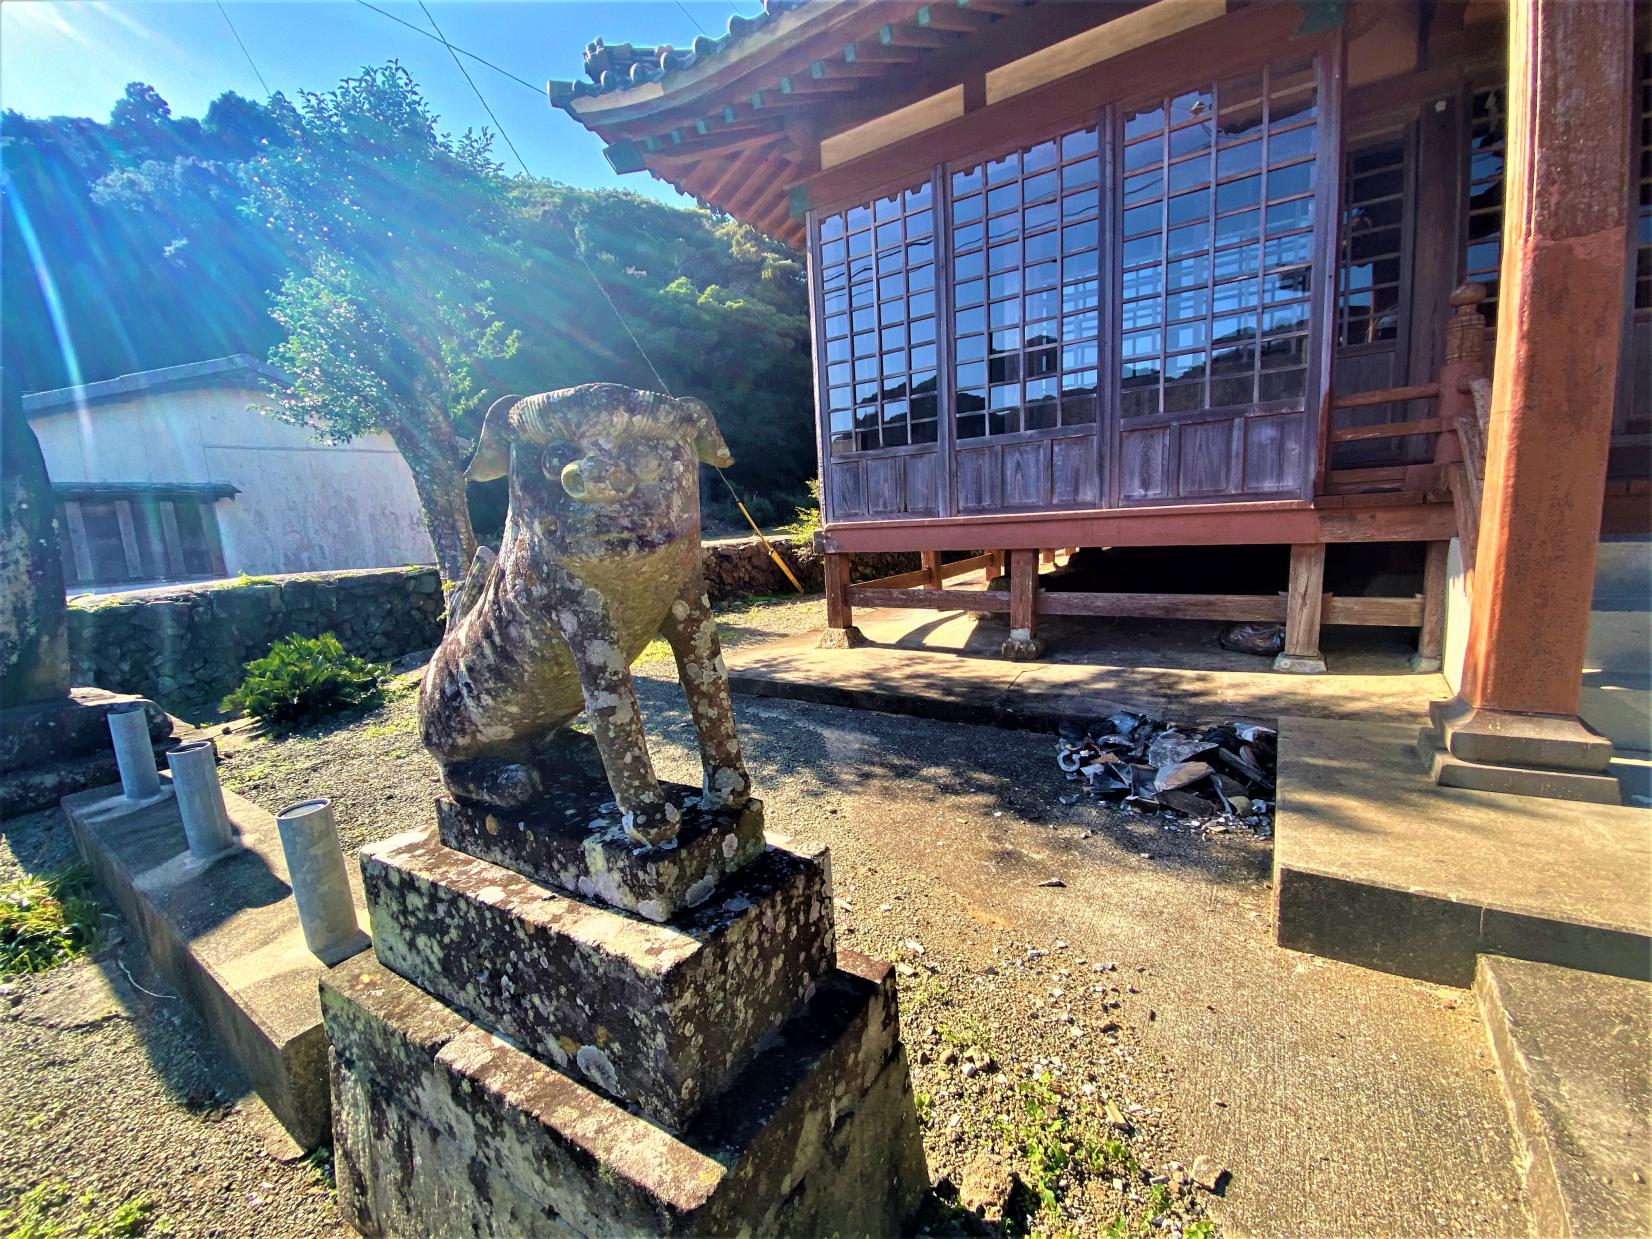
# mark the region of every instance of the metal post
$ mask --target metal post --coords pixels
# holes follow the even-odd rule
[[[189,851],[194,858],[201,861],[213,859],[233,849],[237,846],[225,809],[213,747],[210,741],[196,741],[168,749],[167,756]]]
[[[331,804],[329,799],[311,799],[288,806],[275,815],[304,938],[311,952],[331,966],[366,946],[366,939],[360,928]]]
[[[111,734],[124,795],[130,801],[148,800],[159,796],[162,790],[149,733],[147,713],[142,703],[126,703],[111,708],[106,716]]]

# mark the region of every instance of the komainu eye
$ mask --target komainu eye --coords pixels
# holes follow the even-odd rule
[[[541,467],[546,476],[557,479],[566,465],[580,458],[581,453],[577,445],[567,441],[557,440],[546,445],[541,456]]]

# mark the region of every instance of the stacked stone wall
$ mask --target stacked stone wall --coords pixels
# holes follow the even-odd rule
[[[294,633],[310,637],[332,631],[348,651],[381,662],[436,645],[442,634],[442,600],[437,572],[431,566],[344,572],[308,573],[76,600],[68,610],[72,683],[146,696],[187,719],[209,711],[241,682],[245,663],[266,654],[272,642]]]
[[[72,683],[146,697],[185,717],[199,717],[239,684],[246,663],[265,654],[272,642],[293,633],[310,637],[332,631],[350,652],[381,662],[436,646],[444,628],[438,572],[429,566],[358,571],[307,573],[78,599],[68,609]],[[709,543],[704,549],[708,591],[714,603],[745,596],[791,595],[796,592],[756,538]],[[783,540],[772,542],[809,593],[823,590],[823,557],[811,548]],[[920,566],[916,553],[855,555],[852,572],[856,581],[911,570]]]

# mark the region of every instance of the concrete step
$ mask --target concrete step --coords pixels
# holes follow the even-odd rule
[[[1638,1237],[1652,1232],[1652,1189],[1647,1151],[1652,1148],[1652,1091],[1647,1068],[1652,1059],[1652,984],[1494,955],[1480,956],[1474,983],[1521,1151],[1534,1236]]]
[[[1598,605],[1603,600],[1639,602],[1644,609],[1652,600],[1652,539],[1641,537],[1604,539],[1599,545],[1595,577],[1595,597]]]
[[[1607,738],[1621,751],[1631,753],[1652,753],[1652,679],[1634,674],[1601,670],[1585,670],[1579,712],[1584,721]]]

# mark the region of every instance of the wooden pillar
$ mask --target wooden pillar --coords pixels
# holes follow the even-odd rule
[[[1621,342],[1623,269],[1627,239],[1633,25],[1632,0],[1511,0],[1503,253],[1487,461],[1463,679],[1458,698],[1433,706],[1434,770],[1440,781],[1498,790],[1596,800],[1618,798],[1616,781],[1604,776],[1612,746],[1577,718]]]
[[[850,556],[840,553],[826,553],[824,566],[827,624],[818,643],[818,648],[850,648],[864,643],[864,635],[853,625],[853,613],[849,598],[850,574]]]
[[[1010,551],[1010,634],[1000,650],[1004,658],[1016,661],[1035,660],[1043,653],[1044,644],[1038,637],[1037,597],[1039,568],[1039,552],[1035,549]]]
[[[1320,634],[1323,599],[1323,579],[1326,550],[1325,543],[1292,545],[1286,606],[1286,632],[1283,652],[1276,657],[1273,666],[1276,671],[1304,674],[1324,673],[1326,668],[1320,649]]]
[[[941,556],[939,551],[921,551],[920,555],[925,579],[924,588],[931,589],[939,589],[943,587],[943,578],[941,572]]]
[[[1427,544],[1423,585],[1423,613],[1416,652],[1409,661],[1414,672],[1435,672],[1441,670],[1444,639],[1449,541],[1432,541]]]

